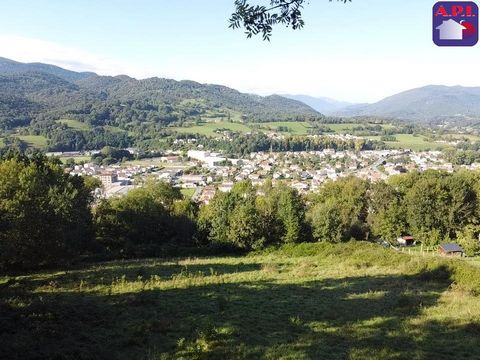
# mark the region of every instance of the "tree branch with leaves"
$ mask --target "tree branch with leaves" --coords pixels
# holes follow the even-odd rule
[[[304,4],[308,4],[308,0],[270,0],[270,6],[258,5],[252,5],[246,0],[234,0],[235,10],[232,14],[229,20],[229,28],[238,29],[243,27],[248,39],[255,35],[262,34],[263,40],[270,40],[274,26],[280,24],[295,30],[300,29],[304,26],[304,22],[302,15]],[[336,0],[345,3],[352,0]],[[331,2],[334,0],[328,0]]]

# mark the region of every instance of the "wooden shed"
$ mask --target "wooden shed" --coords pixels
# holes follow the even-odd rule
[[[405,236],[397,238],[397,243],[402,246],[413,246],[417,243],[416,242],[413,236]]]
[[[451,243],[447,243],[449,244],[440,244],[439,247],[439,251],[441,255],[446,256],[456,256],[461,257],[464,255],[464,251],[462,247],[457,244]]]

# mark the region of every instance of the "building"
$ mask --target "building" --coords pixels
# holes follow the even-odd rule
[[[99,175],[99,178],[104,186],[107,186],[118,181],[118,175],[112,172],[104,172]]]
[[[397,238],[397,243],[402,246],[413,246],[417,243],[416,242],[413,236],[405,236]]]
[[[464,251],[462,247],[457,244],[451,243],[447,244],[443,244],[439,245],[439,253],[444,256],[454,256],[463,257],[464,253]]]

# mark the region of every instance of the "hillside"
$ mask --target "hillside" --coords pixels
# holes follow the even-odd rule
[[[284,97],[295,100],[299,101],[311,107],[317,111],[321,113],[326,115],[330,115],[339,110],[354,105],[351,103],[337,100],[325,97],[314,97],[306,95],[281,95]]]
[[[97,149],[107,145],[118,147],[137,146],[141,143],[156,144],[174,129],[190,124],[225,122],[246,123],[289,121],[307,121],[321,119],[323,115],[301,102],[274,95],[264,97],[240,92],[224,86],[160,78],[138,80],[125,75],[113,76],[102,76],[92,73],[83,73],[66,70],[56,66],[38,63],[24,64],[0,57],[0,143],[26,147],[31,146],[19,136],[40,136],[49,150],[58,151]],[[77,127],[68,126],[76,121]]]
[[[442,86],[431,85],[406,91],[386,98],[374,104],[364,104],[347,107],[334,113],[339,116],[375,116],[395,118],[410,121],[429,123],[442,123],[447,122],[463,124],[477,123],[480,119],[480,87]]]
[[[1,334],[0,343],[4,357],[11,359],[66,358],[85,359],[175,359],[229,359],[394,359],[475,359],[480,357],[478,342],[480,323],[479,267],[461,260],[450,260],[397,253],[374,244],[362,243],[333,244],[320,243],[289,246],[278,250],[241,257],[226,257],[137,260],[85,265],[69,271],[56,270],[9,277],[0,277]]]
[[[95,110],[101,111],[106,119],[99,119],[116,126],[117,118],[108,115],[118,111],[120,107],[143,112],[138,121],[149,121],[148,117],[164,117],[167,123],[199,115],[215,112],[240,112],[245,120],[267,121],[321,116],[318,112],[300,102],[274,95],[265,97],[243,93],[227,87],[218,85],[202,84],[192,81],[177,81],[169,79],[153,78],[138,80],[125,76],[101,76],[91,73],[78,73],[47,64],[24,64],[0,58],[0,110],[4,107],[12,110],[14,106],[8,102],[13,97],[20,102],[36,104],[26,111],[22,108],[17,108],[17,116],[22,117],[28,116],[33,118],[46,114],[59,117],[74,115],[82,121],[89,122],[92,117],[96,117]],[[2,112],[0,118],[10,116]],[[32,108],[38,111],[31,113]]]
[[[57,66],[48,64],[38,63],[23,63],[0,57],[0,74],[4,75],[8,75],[17,74],[28,72],[40,72],[53,75],[61,78],[68,81],[75,81],[92,76],[97,75],[91,72],[78,72],[67,70]]]

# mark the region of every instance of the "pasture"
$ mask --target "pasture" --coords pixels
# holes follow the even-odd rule
[[[428,258],[400,253],[371,244],[358,242],[336,245],[323,243],[292,245],[245,256],[172,258],[110,262],[78,266],[72,270],[41,271],[0,277],[0,344],[3,356],[9,359],[53,358],[102,359],[348,359],[480,359],[478,343],[480,332],[480,269],[460,260]]]
[[[80,121],[71,119],[59,119],[61,120],[57,120],[57,122],[65,125],[72,129],[77,130],[84,131],[89,130],[91,129],[90,125]]]
[[[36,148],[38,149],[42,149],[46,147],[47,145],[47,138],[43,136],[39,135],[18,135],[17,137],[22,141],[26,143],[28,147]]]
[[[443,148],[447,145],[440,143],[434,142],[426,140],[426,137],[422,135],[406,134],[395,134],[397,141],[385,141],[386,144],[393,148],[410,149],[416,151],[434,150],[438,150]],[[381,136],[365,136],[365,138],[376,140],[380,140]]]

